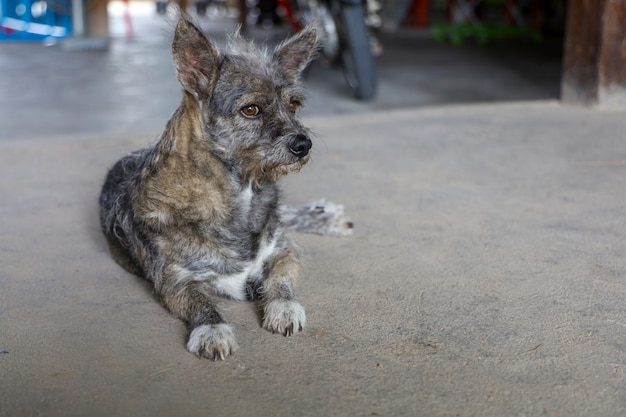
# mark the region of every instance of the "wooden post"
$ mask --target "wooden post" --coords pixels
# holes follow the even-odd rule
[[[63,40],[61,44],[64,49],[73,51],[96,50],[103,50],[108,48],[108,15],[107,8],[108,0],[96,0],[88,5],[81,0],[73,0],[72,16],[73,30],[72,36]]]
[[[86,26],[86,35],[90,37],[99,38],[108,38],[109,34],[108,27],[108,9],[107,11],[108,0],[96,0],[85,8]]]
[[[600,57],[600,78],[599,82],[600,86],[599,97],[600,103],[609,104],[617,104],[626,105],[626,0],[608,0],[604,15],[604,40]]]
[[[562,86],[562,98],[564,102],[583,104],[626,105],[626,0],[570,0],[568,4],[568,13],[564,51]]]

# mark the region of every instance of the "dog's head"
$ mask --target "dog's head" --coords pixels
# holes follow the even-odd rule
[[[272,50],[261,48],[244,39],[237,33],[230,36],[227,45],[220,50],[211,42],[189,21],[181,19],[177,26],[172,48],[178,79],[188,94],[192,96],[197,104],[204,137],[213,153],[231,168],[247,178],[255,180],[274,179],[282,175],[299,170],[309,159],[312,144],[309,131],[302,124],[297,115],[298,108],[303,104],[304,96],[299,80],[300,75],[311,59],[317,48],[318,42],[315,29],[310,27],[298,33]]]

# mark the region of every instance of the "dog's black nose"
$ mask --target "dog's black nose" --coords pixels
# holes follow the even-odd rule
[[[294,137],[289,146],[290,152],[299,158],[305,157],[308,153],[312,146],[312,141],[304,135],[301,134]]]

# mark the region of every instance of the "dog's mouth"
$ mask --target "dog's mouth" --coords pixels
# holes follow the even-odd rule
[[[303,166],[307,163],[310,158],[309,153],[306,156],[300,157],[295,161],[291,163],[275,166],[275,170],[281,171],[281,175],[285,175],[290,173],[294,173],[300,171]]]
[[[288,174],[299,172],[302,167],[310,160],[310,154],[307,150],[307,154],[300,157],[289,154],[290,157],[277,161],[264,160],[251,164],[247,165],[244,171],[250,179],[254,178],[257,180],[271,180],[275,181]]]
[[[307,150],[307,154],[303,156],[292,162],[287,163],[275,164],[266,168],[268,168],[267,172],[275,178],[278,178],[285,175],[299,172],[302,168],[308,161],[310,159],[310,155]]]

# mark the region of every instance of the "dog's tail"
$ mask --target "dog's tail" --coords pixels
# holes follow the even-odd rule
[[[344,215],[344,206],[323,199],[317,200],[305,205],[295,206],[285,205],[281,206],[280,210],[281,220],[284,226],[288,229],[302,232],[333,236],[348,236],[353,234],[353,222]]]

